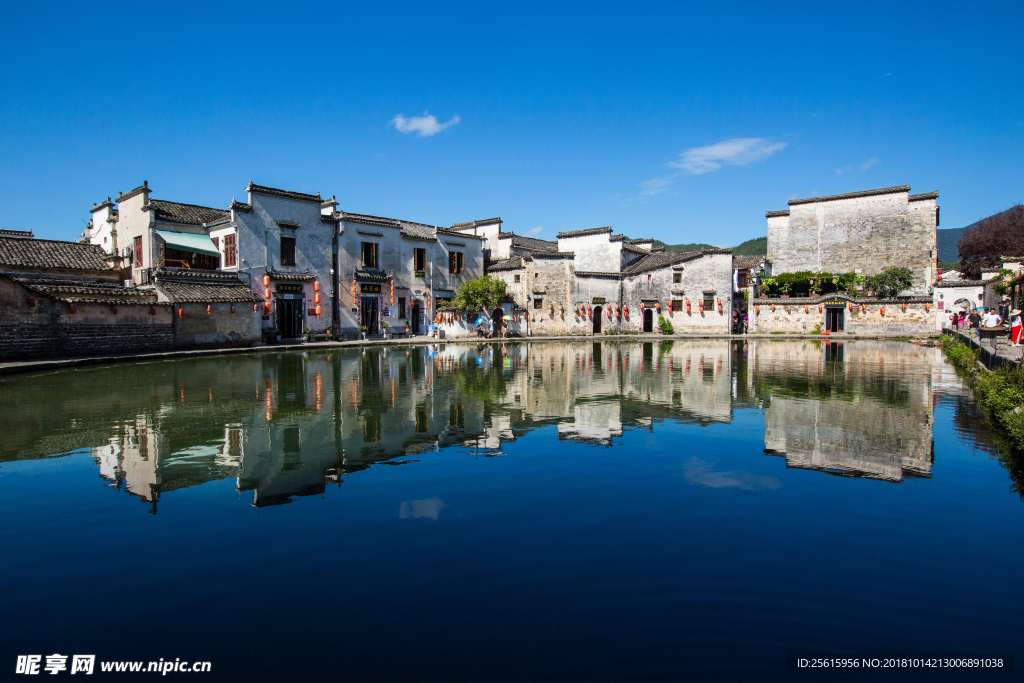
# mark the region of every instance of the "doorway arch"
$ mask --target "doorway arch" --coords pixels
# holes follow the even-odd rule
[[[492,336],[496,337],[499,336],[501,331],[503,322],[504,310],[502,307],[497,307],[491,312]]]
[[[603,306],[595,306],[593,309],[593,334],[600,334],[602,326],[602,314]]]
[[[648,333],[653,333],[653,317],[654,311],[650,308],[645,308],[643,315],[643,332]]]

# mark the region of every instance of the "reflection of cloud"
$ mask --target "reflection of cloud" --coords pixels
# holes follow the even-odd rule
[[[702,460],[696,457],[691,457],[684,466],[684,477],[692,484],[715,488],[737,488],[747,490],[767,489],[774,490],[779,488],[780,484],[777,478],[757,475],[749,472],[739,471],[715,472],[713,464]]]
[[[406,501],[402,502],[399,515],[401,519],[418,518],[428,518],[433,520],[437,520],[441,511],[445,506],[444,502],[436,496],[428,499]]]

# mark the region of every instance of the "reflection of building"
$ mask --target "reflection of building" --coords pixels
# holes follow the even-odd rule
[[[291,502],[295,497],[326,493],[327,485],[379,464],[412,465],[426,454],[455,446],[484,456],[501,455],[503,444],[545,427],[560,439],[614,447],[630,429],[657,431],[664,421],[702,425],[731,422],[734,408],[765,411],[765,453],[784,456],[789,466],[892,481],[931,474],[932,392],[960,387],[937,350],[895,342],[860,341],[840,343],[693,340],[669,342],[559,342],[455,344],[265,354],[227,359],[194,359],[151,364],[141,378],[130,365],[95,367],[39,378],[16,376],[5,380],[6,394],[20,397],[11,407],[0,460],[39,458],[89,447],[104,479],[153,506],[167,492],[233,477],[238,491],[251,491],[257,507]]]
[[[858,476],[898,482],[905,477],[930,477],[932,460],[932,369],[941,362],[934,349],[918,347],[899,342],[858,342],[842,344],[780,344],[768,342],[756,345],[755,377],[768,396],[765,411],[765,454],[785,457],[788,467],[812,469],[845,476]]]

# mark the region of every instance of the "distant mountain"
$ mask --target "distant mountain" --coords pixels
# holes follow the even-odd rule
[[[762,237],[749,240],[733,248],[734,255],[766,255],[767,251],[767,237]],[[654,246],[664,246],[667,251],[695,251],[704,248],[712,249],[717,248],[713,245],[704,243],[694,243],[670,245],[655,239]]]
[[[965,228],[956,228],[952,229],[936,229],[937,239],[938,260],[941,262],[954,262],[959,261],[959,255],[957,246],[957,242],[961,236]]]

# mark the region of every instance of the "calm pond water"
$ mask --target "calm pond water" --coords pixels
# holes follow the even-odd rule
[[[95,653],[98,660],[209,660],[213,679],[340,680],[608,680],[698,677],[813,678],[787,672],[788,653],[1004,653],[1018,651],[1024,629],[1024,508],[1012,465],[1004,466],[968,392],[937,350],[899,342],[856,341],[842,345],[775,340],[736,342],[494,344],[274,353],[86,368],[0,379],[0,574],[3,578],[2,667],[13,667],[17,654]]]

